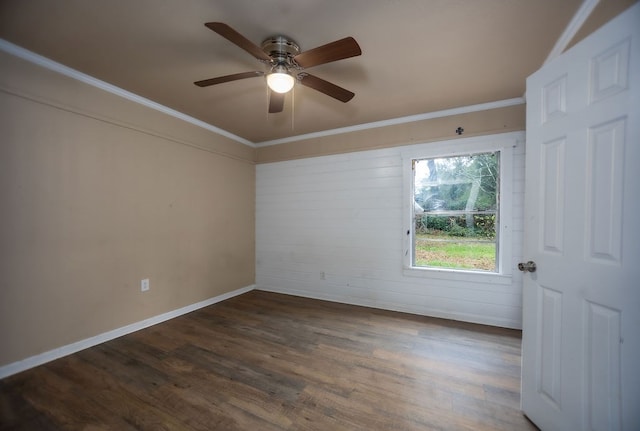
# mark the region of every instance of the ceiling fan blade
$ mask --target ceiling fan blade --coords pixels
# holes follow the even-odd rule
[[[345,103],[352,99],[356,94],[336,85],[315,76],[303,72],[304,73],[297,74],[301,84],[308,87],[316,90]]]
[[[285,98],[285,93],[278,93],[271,90],[269,92],[269,113],[278,113],[283,111]]]
[[[270,61],[271,59],[262,49],[226,24],[218,22],[210,22],[205,24],[207,27],[246,51],[259,60]]]
[[[250,72],[246,72],[223,76],[194,82],[194,84],[200,87],[205,87],[213,85],[232,81],[260,76],[264,76],[265,72],[255,71]]]
[[[338,40],[322,46],[300,53],[293,58],[296,63],[303,68],[307,68],[343,59],[361,55],[362,52],[358,44],[353,37],[346,37],[346,38]]]

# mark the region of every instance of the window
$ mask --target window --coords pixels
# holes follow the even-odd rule
[[[403,151],[405,239],[403,248],[405,275],[421,277],[457,280],[474,280],[499,283],[512,276],[512,217],[513,209],[522,207],[522,193],[514,194],[514,164],[517,153],[518,166],[523,165],[523,133],[516,132],[490,136],[464,138],[441,142],[415,145]]]
[[[497,226],[499,219],[499,167],[500,151],[412,160],[413,179],[414,216],[413,229],[413,259],[412,266],[485,271],[497,272],[498,234]]]

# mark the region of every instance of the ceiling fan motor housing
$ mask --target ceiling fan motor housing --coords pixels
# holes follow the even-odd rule
[[[273,36],[264,40],[261,45],[263,51],[272,58],[272,66],[284,65],[288,68],[298,68],[292,58],[301,52],[298,44],[294,41],[284,36]]]

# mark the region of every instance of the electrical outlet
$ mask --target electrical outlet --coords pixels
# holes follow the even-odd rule
[[[141,291],[144,292],[149,290],[150,288],[150,284],[149,279],[145,279],[141,280]]]

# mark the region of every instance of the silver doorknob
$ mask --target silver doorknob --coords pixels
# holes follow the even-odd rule
[[[536,270],[536,263],[532,261],[529,261],[525,263],[522,262],[518,263],[518,268],[520,271],[527,272],[535,272]]]

